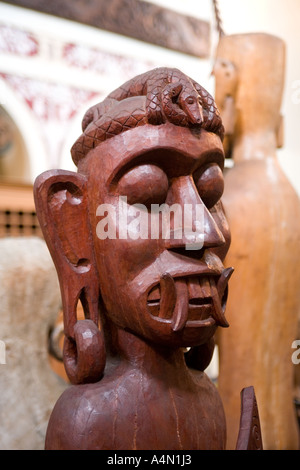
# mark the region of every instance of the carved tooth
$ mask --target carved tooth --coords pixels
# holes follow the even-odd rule
[[[218,325],[222,327],[229,327],[229,325],[225,317],[222,307],[221,303],[221,299],[218,292],[215,281],[213,277],[211,277],[210,280],[211,290],[211,294],[213,302],[214,309],[214,313],[213,315]]]
[[[180,279],[176,281],[176,290],[177,296],[175,308],[173,313],[172,326],[173,332],[177,332],[183,329],[187,321],[188,317],[189,301],[188,286],[186,280]]]
[[[235,270],[231,267],[227,268],[222,272],[217,284],[217,288],[219,295],[219,296],[221,300],[223,296],[226,288],[228,284],[230,278],[234,271]]]
[[[169,273],[165,273],[161,278],[160,283],[160,305],[159,318],[171,318],[176,302],[176,296],[177,298],[175,283],[172,277]]]

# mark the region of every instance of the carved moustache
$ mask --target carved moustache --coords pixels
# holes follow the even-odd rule
[[[153,288],[148,297],[148,305],[153,315],[163,319],[170,319],[173,331],[176,332],[183,330],[188,320],[192,327],[192,323],[203,326],[207,326],[211,325],[213,320],[218,326],[224,327],[228,327],[229,325],[225,317],[225,310],[228,291],[228,282],[233,272],[233,268],[228,268],[223,270],[219,277],[212,275],[205,275],[194,277],[188,277],[174,278],[168,273],[163,274],[160,280],[159,287]]]

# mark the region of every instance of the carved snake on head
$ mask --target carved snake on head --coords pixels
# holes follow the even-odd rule
[[[75,143],[71,150],[73,161],[77,164],[92,148],[96,147],[99,143],[134,127],[146,124],[159,125],[168,121],[175,125],[186,127],[198,126],[217,134],[223,139],[224,131],[219,112],[211,95],[200,85],[177,69],[171,68],[156,68],[130,80],[109,94],[104,101],[91,107],[86,113],[82,122],[83,133]],[[144,103],[134,97],[145,97]]]

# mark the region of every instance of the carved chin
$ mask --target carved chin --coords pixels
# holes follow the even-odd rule
[[[225,312],[228,289],[227,284],[233,271],[232,267],[224,270],[220,276],[204,275],[173,278],[167,273],[162,276],[159,284],[153,287],[148,294],[147,302],[148,310],[153,318],[160,322],[169,323],[173,331],[177,332],[181,331],[185,328],[198,327],[210,327],[214,326],[229,327],[228,323],[225,317]]]

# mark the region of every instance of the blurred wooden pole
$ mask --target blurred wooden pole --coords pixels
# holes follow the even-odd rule
[[[256,33],[220,37],[214,71],[216,82],[216,102],[220,110],[227,133],[225,143],[226,153],[232,157],[234,165],[226,174],[224,204],[232,235],[232,244],[225,264],[236,269],[231,281],[227,312],[230,328],[219,336],[220,362],[219,389],[225,408],[228,433],[228,448],[234,448],[239,423],[240,403],[234,391],[249,385],[254,385],[259,411],[264,449],[297,449],[299,444],[297,423],[293,401],[293,382],[292,343],[297,337],[297,319],[300,303],[299,291],[300,279],[300,203],[295,191],[287,179],[277,160],[276,148],[282,145],[282,123],[280,112],[285,70],[285,43],[272,35]]]

